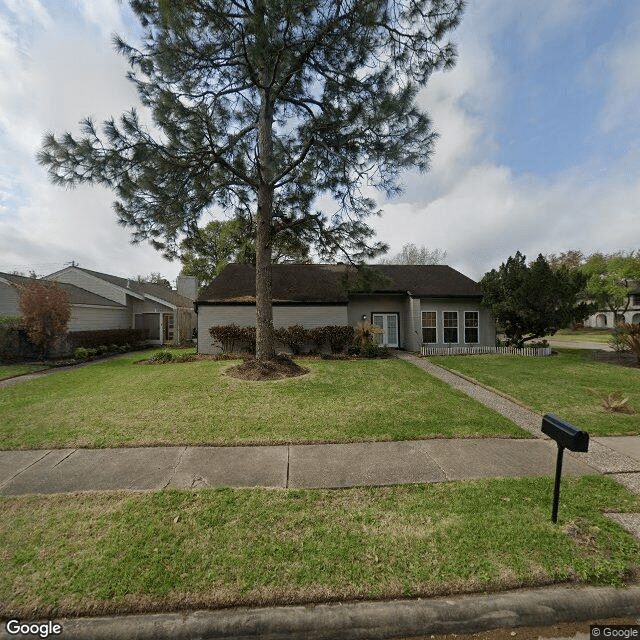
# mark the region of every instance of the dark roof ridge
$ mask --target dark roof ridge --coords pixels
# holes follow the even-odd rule
[[[321,264],[273,264],[272,269],[272,299],[282,302],[317,302],[346,304],[350,296],[344,287],[344,278],[351,265]],[[477,283],[448,265],[365,265],[379,270],[390,282],[367,293],[378,294],[404,293],[415,297],[480,297],[482,293]],[[198,300],[199,303],[227,301],[231,304],[240,300],[246,301],[255,300],[255,267],[251,265],[240,265],[234,263],[226,266],[214,281],[203,290]]]

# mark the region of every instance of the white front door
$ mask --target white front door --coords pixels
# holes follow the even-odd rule
[[[398,314],[374,314],[372,316],[372,324],[381,327],[384,333],[376,335],[377,343],[383,346],[393,347],[397,348],[399,346],[398,333]]]

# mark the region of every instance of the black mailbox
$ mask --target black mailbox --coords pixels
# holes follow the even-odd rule
[[[557,416],[553,414],[547,414],[543,417],[542,424],[542,432],[547,435],[558,443],[558,445],[575,452],[587,452],[589,443],[589,434],[568,423]]]
[[[563,453],[565,448],[577,452],[587,452],[589,443],[589,434],[568,423],[557,416],[553,414],[547,414],[543,416],[541,431],[557,442],[557,452],[556,471],[552,512],[552,522],[556,523],[559,502],[560,482],[562,469]]]

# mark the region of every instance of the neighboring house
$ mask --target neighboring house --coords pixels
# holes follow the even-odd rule
[[[478,284],[449,266],[439,265],[377,265],[373,267],[390,280],[387,284],[368,292],[349,292],[343,283],[353,274],[353,268],[345,265],[294,264],[273,264],[272,281],[273,315],[275,328],[299,324],[308,329],[326,325],[356,325],[359,321],[366,320],[383,328],[381,344],[418,352],[422,344],[437,346],[461,345],[495,346],[496,330],[488,311],[479,305],[483,295]],[[256,314],[255,303],[255,271],[254,266],[231,264],[202,292],[196,303],[198,318],[198,352],[213,353],[220,350],[220,345],[213,345],[209,330],[211,326],[235,323],[240,326],[254,326]]]
[[[185,286],[184,292],[194,297],[189,297],[157,284],[143,283],[81,268],[76,266],[71,266],[44,277],[49,280],[71,285],[107,302],[111,307],[94,305],[87,308],[86,313],[74,314],[74,305],[69,330],[124,329],[144,329],[147,341],[153,344],[161,344],[172,341],[184,341],[191,340],[196,323],[196,318],[193,305],[196,288],[191,278],[178,278],[178,287]]]
[[[626,312],[617,314],[619,318],[616,320],[636,324],[640,324],[640,284],[632,289],[629,295],[629,305]],[[601,310],[591,315],[585,321],[583,325],[594,328],[615,328],[614,313],[608,310]]]
[[[67,283],[59,283],[60,287],[67,292],[71,310],[71,316],[67,327],[67,331],[74,331],[89,330],[97,328],[112,328],[126,312],[126,308],[122,305],[89,291]],[[10,274],[0,273],[0,316],[7,316],[20,317],[18,302],[18,287],[37,281],[32,278]]]

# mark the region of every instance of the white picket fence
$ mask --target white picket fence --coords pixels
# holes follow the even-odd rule
[[[426,345],[422,345],[421,350],[421,356],[442,355],[459,355],[482,354],[507,354],[534,357],[550,356],[551,352],[551,347],[537,348],[526,348],[520,349],[512,347],[469,346],[433,347]]]

